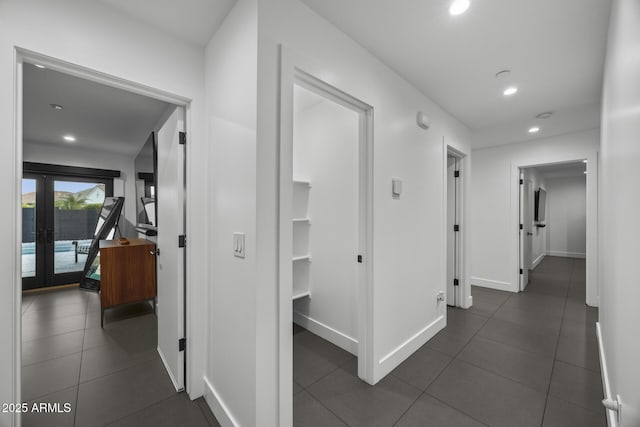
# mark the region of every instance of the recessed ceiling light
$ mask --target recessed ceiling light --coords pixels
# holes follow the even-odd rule
[[[57,110],[61,110],[64,108],[61,105],[57,104],[49,104],[52,109]]]
[[[553,114],[553,112],[551,112],[547,111],[549,112],[544,112],[537,115],[535,117],[539,119],[546,119],[550,118]]]
[[[587,174],[587,171],[584,171],[584,174]]]
[[[47,68],[43,65],[39,64],[35,64],[34,63],[35,67],[42,69]]]
[[[470,6],[470,0],[454,0],[451,4],[449,10],[450,15],[451,15],[455,16],[460,15],[467,11]]]
[[[70,135],[66,135],[62,137],[64,138],[63,139],[68,142],[75,142],[76,140],[76,138],[74,136]]]
[[[514,86],[509,86],[511,87],[507,87],[503,92],[503,93],[505,96],[509,96],[513,95],[518,92],[518,88]]]
[[[540,128],[536,126],[529,128],[528,132],[531,133],[536,133],[540,131]]]
[[[587,159],[584,159],[583,162],[584,163],[586,164],[588,161]]]

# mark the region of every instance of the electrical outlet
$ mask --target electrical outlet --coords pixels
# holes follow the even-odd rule
[[[437,293],[437,301],[441,302],[445,300],[445,295],[444,291],[441,291]]]
[[[245,258],[245,233],[235,232],[233,235],[233,253],[235,257]]]

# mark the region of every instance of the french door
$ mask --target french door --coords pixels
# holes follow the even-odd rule
[[[24,290],[79,282],[87,255],[86,250],[91,242],[104,198],[113,194],[113,179],[97,177],[53,175],[38,173],[24,173],[22,184],[22,278]]]

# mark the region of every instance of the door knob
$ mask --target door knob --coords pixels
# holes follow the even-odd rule
[[[160,250],[158,247],[157,249],[149,251],[150,255],[160,256],[158,255],[160,255]]]

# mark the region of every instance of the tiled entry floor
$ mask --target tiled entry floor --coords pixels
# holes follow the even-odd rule
[[[585,305],[585,261],[547,256],[530,276],[530,282],[525,292],[517,294],[473,287],[474,308],[467,310],[448,308],[448,326],[373,388],[357,378],[357,361],[353,356],[299,327],[294,327],[294,426],[483,426],[545,426],[572,427],[605,426],[595,327],[598,311]]]
[[[100,328],[99,294],[73,289],[23,294],[22,321],[22,402],[71,403],[72,412],[60,414],[40,414],[28,413],[23,416],[23,426],[61,427],[122,426],[165,426],[169,427],[182,426],[206,427],[219,425],[202,399],[192,402],[185,393],[176,393],[174,388],[157,353],[157,324],[151,306],[144,302],[106,311],[104,329]]]

